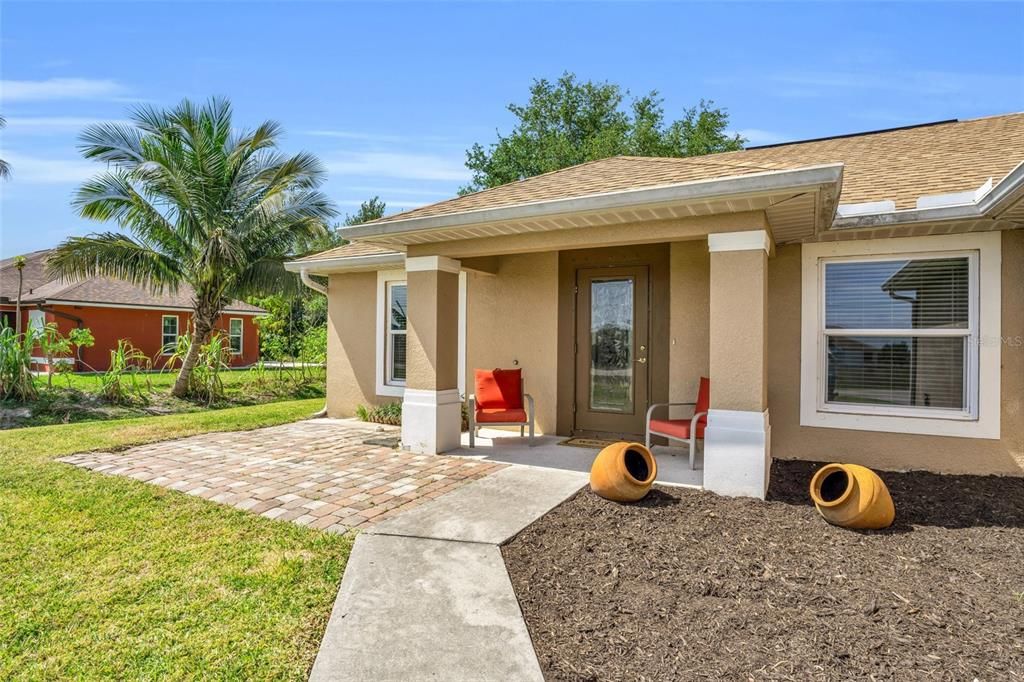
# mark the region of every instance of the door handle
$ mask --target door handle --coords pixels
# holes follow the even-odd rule
[[[634,361],[640,364],[644,364],[647,362],[647,358],[639,358]]]

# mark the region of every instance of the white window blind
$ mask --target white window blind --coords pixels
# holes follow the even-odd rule
[[[977,334],[977,255],[968,253],[952,255],[827,260],[823,262],[823,324],[820,328],[823,369],[823,407],[843,411],[893,413],[900,410],[937,416],[970,416],[976,410]]]
[[[394,281],[387,284],[386,364],[387,383],[393,385],[404,385],[406,378],[406,328],[407,290],[405,282]]]

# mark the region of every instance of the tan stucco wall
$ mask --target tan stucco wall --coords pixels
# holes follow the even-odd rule
[[[710,319],[710,368],[712,380],[711,409],[752,411],[761,412],[767,407],[767,389],[765,360],[767,255],[763,249],[753,250],[716,252],[711,254]]]
[[[670,260],[670,332],[669,363],[670,371],[669,398],[670,402],[691,402],[696,400],[700,377],[709,375],[709,340],[710,328],[709,319],[710,261],[706,239],[671,243]]]
[[[535,399],[537,429],[543,433],[554,433],[556,429],[558,308],[558,252],[499,256],[497,275],[493,276],[469,273],[467,288],[467,391],[473,392],[473,369],[505,368],[522,367],[527,392]]]
[[[851,462],[884,469],[906,470],[921,469],[951,473],[1024,475],[1024,345],[1024,306],[1021,295],[1024,285],[1024,231],[1002,232],[1002,403],[1000,440],[943,437],[804,427],[799,426],[800,352],[801,249],[798,245],[781,247],[769,263],[768,298],[768,397],[772,435],[772,455],[777,458]]]
[[[397,399],[376,396],[375,368],[376,358],[376,314],[377,272],[330,275],[328,295],[327,401],[328,415],[334,417],[351,417],[357,405],[373,405]]]
[[[407,388],[425,390],[448,390],[457,388],[458,328],[458,273],[434,270],[430,271],[412,271],[407,273],[408,308],[407,315]]]

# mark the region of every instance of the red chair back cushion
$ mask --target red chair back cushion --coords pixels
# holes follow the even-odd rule
[[[475,394],[477,409],[494,409],[513,410],[522,409],[523,405],[522,390],[522,369],[500,369],[486,370],[476,369],[475,374]]]
[[[697,413],[703,412],[705,413],[709,410],[710,402],[710,380],[703,376],[700,380],[699,390],[694,412]],[[698,422],[700,426],[706,425],[707,421],[706,413]]]

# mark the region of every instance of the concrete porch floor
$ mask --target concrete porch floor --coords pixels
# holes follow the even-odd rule
[[[559,444],[567,437],[544,435],[536,436],[532,448],[527,437],[519,437],[518,432],[495,429],[481,429],[474,448],[468,448],[468,433],[461,434],[461,448],[444,453],[446,456],[465,457],[491,462],[550,468],[588,473],[599,450]],[[687,447],[654,446],[652,450],[658,465],[658,483],[691,487],[703,487],[703,454],[699,446],[694,469],[690,470]]]

